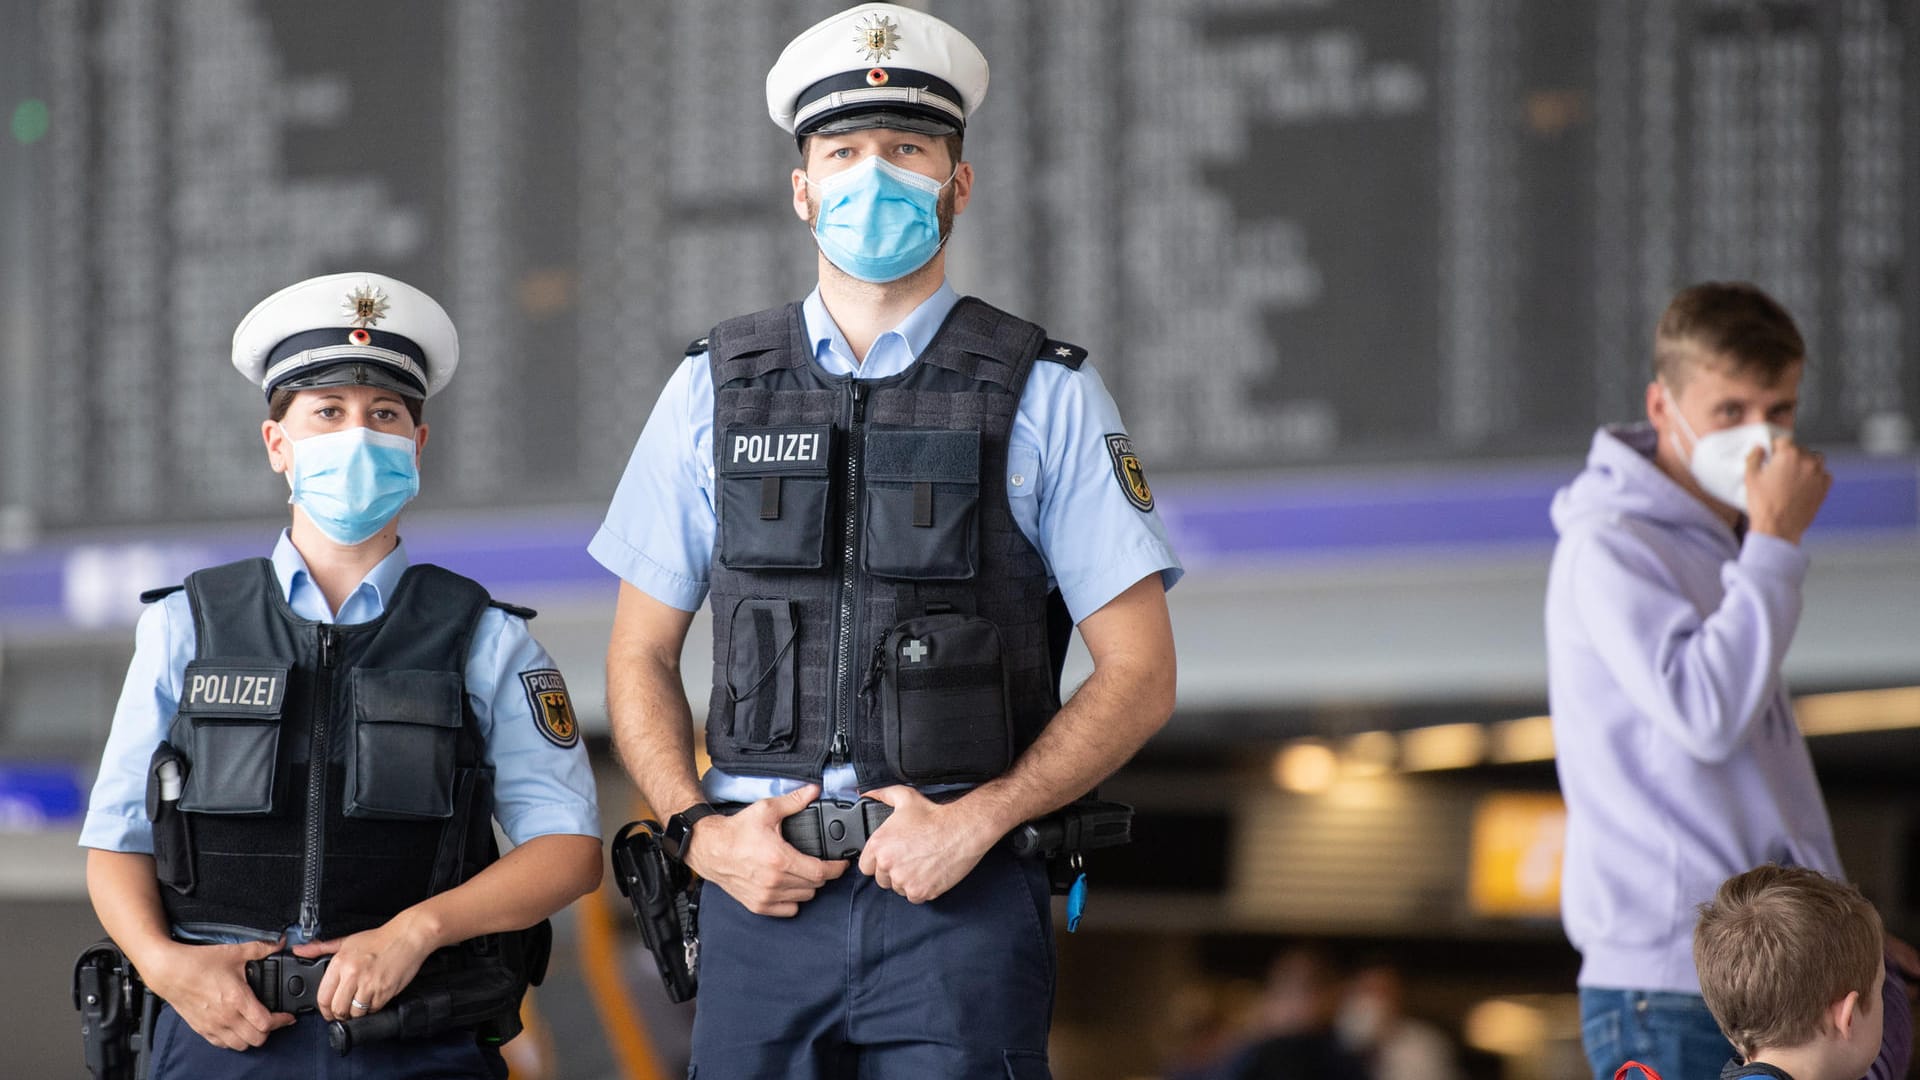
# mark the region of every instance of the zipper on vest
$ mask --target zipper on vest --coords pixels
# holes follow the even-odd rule
[[[835,719],[830,749],[832,765],[845,764],[849,753],[848,732],[855,696],[853,653],[857,616],[859,609],[859,542],[860,470],[863,446],[860,436],[865,407],[865,388],[856,377],[850,380],[849,437],[847,452],[847,492],[842,555],[842,573],[837,640]]]
[[[328,728],[333,706],[333,672],[336,662],[336,632],[330,624],[317,627],[320,669],[317,677],[309,751],[309,769],[306,803],[303,885],[300,907],[300,929],[308,941],[316,940],[319,930],[319,898],[322,876],[326,782],[330,751]]]

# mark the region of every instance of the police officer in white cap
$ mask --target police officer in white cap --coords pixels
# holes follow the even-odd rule
[[[705,879],[693,1061],[703,1077],[1046,1076],[1053,965],[1048,877],[1039,861],[1014,857],[1005,837],[1095,787],[1167,720],[1173,703],[1174,657],[1164,592],[1180,575],[1126,427],[1084,351],[948,285],[943,247],[976,182],[961,153],[965,126],[987,92],[987,61],[963,34],[933,16],[889,4],[861,4],[809,28],[786,47],[765,80],[771,118],[800,145],[790,202],[818,249],[819,287],[799,303],[723,322],[695,344],[661,394],[590,552],[623,580],[609,653],[609,705],[621,756],[687,862]],[[697,779],[678,662],[693,613],[705,600],[714,613],[714,685],[704,729],[713,768]],[[1056,664],[1075,621],[1094,660],[1095,674],[1062,706]]]
[[[533,612],[493,601],[479,584],[430,564],[409,565],[396,515],[417,492],[424,399],[448,384],[459,358],[454,325],[432,297],[377,273],[343,273],[302,281],[263,300],[237,327],[232,364],[268,397],[270,418],[261,427],[269,467],[288,477],[292,520],[270,556],[210,568],[151,593],[79,842],[89,849],[88,888],[100,921],[165,1005],[149,1038],[153,1078],[505,1077],[495,1040],[516,1030],[517,992],[499,1017],[435,1032],[411,1021],[403,1039],[363,1042],[345,1058],[328,1050],[328,1021],[371,1033],[378,1017],[422,1017],[424,986],[456,987],[482,966],[537,945],[546,917],[597,885],[600,863],[594,788],[564,680],[526,626]],[[493,844],[496,819],[515,846],[502,858]]]

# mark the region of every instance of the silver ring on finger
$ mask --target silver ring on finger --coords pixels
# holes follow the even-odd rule
[[[359,1011],[371,1011],[372,1007],[370,1004],[361,1001],[357,998],[352,998],[350,1001],[352,1008]]]

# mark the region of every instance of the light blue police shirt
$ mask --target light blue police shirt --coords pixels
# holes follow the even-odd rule
[[[490,606],[481,616],[469,653],[464,684],[485,744],[485,762],[495,769],[494,818],[514,845],[549,833],[600,836],[595,787],[584,745],[559,746],[543,734],[535,715],[533,700],[518,676],[523,672],[557,669],[548,652],[530,635],[526,620]],[[109,851],[152,854],[152,827],[144,807],[151,753],[166,736],[177,709],[185,667],[196,655],[197,636],[187,596],[182,590],[146,607],[137,625],[135,653],[127,673],[79,839],[80,845]],[[270,558],[278,581],[296,616],[321,623],[355,624],[378,618],[409,563],[403,543],[372,569],[345,601],[336,617],[285,530]]]
[[[1150,574],[1158,573],[1170,590],[1183,573],[1156,512],[1141,512],[1128,498],[1105,438],[1126,431],[1112,398],[1091,365],[1034,364],[1011,428],[1007,488],[1015,524],[1046,560],[1049,576],[1077,623]],[[689,356],[668,380],[636,445],[604,521],[587,550],[600,564],[658,601],[686,611],[698,610],[706,597],[715,537],[712,435],[714,396],[708,355]],[[960,298],[946,283],[892,330],[878,336],[861,364],[815,290],[801,304],[816,363],[827,374],[873,380],[900,374],[916,361]],[[710,768],[703,782],[709,800],[748,802],[799,787],[793,780],[733,775]],[[822,782],[827,798],[855,798],[854,770],[848,765],[830,769]]]

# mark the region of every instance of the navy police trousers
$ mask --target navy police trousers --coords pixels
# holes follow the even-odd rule
[[[1048,1080],[1046,1051],[1055,979],[1050,896],[1044,865],[997,845],[957,887],[931,902],[915,906],[851,867],[787,919],[753,915],[712,883],[703,888],[699,922],[702,950],[689,1076],[723,1080],[825,1080],[916,1077]]]

